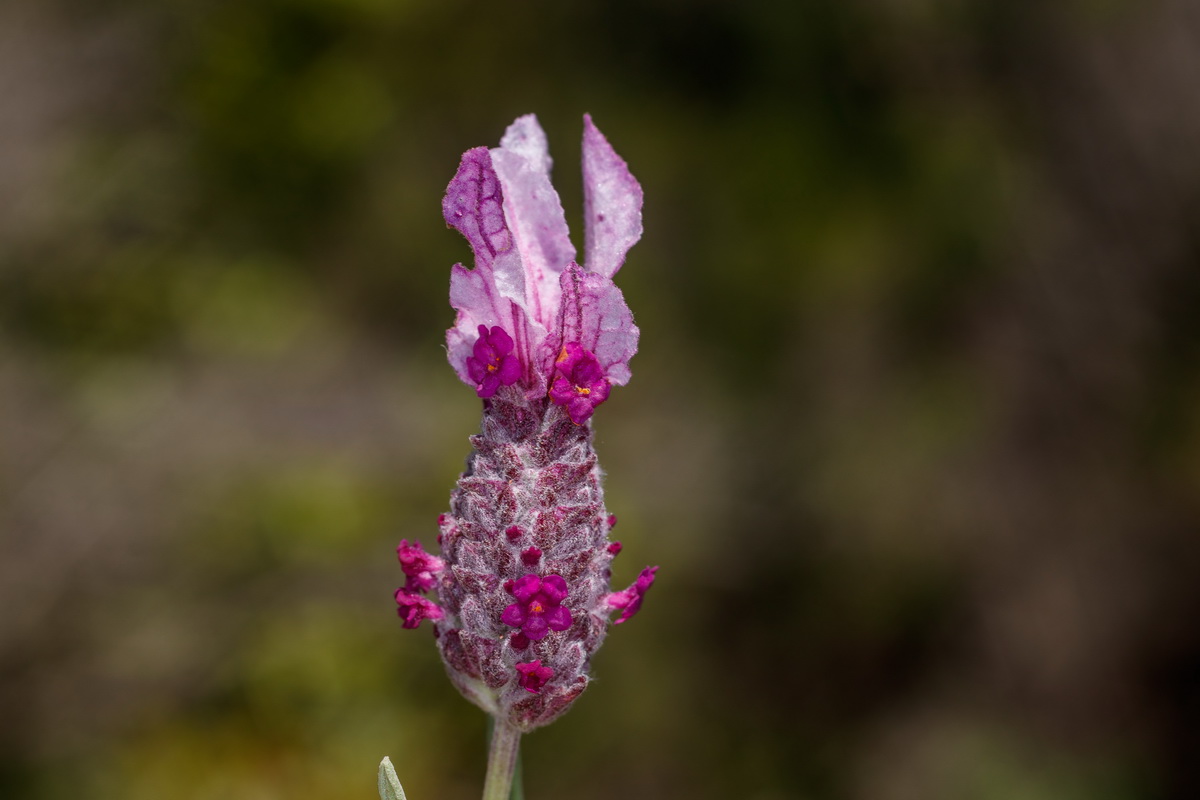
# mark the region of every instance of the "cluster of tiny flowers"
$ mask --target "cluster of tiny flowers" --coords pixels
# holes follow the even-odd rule
[[[648,566],[626,590],[610,591],[611,563],[622,547],[608,538],[616,519],[604,509],[601,474],[592,445],[591,418],[613,389],[628,382],[639,333],[624,299],[612,279],[641,233],[642,190],[625,164],[586,115],[583,148],[585,264],[577,264],[559,199],[548,178],[551,164],[543,132],[532,114],[515,120],[496,149],[478,148],[466,152],[442,203],[446,221],[468,239],[475,257],[474,269],[453,266],[449,298],[458,315],[447,335],[448,357],[458,376],[484,401],[481,433],[471,437],[473,451],[452,495],[450,512],[439,517],[440,557],[427,553],[415,542],[402,541],[397,553],[407,582],[394,594],[405,629],[430,619],[449,676],[463,694],[486,711],[526,732],[560,716],[587,686],[589,661],[612,624],[622,624],[638,612],[658,568]],[[438,603],[424,596],[436,589]]]

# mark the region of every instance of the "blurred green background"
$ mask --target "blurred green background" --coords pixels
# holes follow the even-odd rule
[[[495,144],[513,117],[536,111],[549,135],[559,189],[579,243],[581,114],[589,111],[645,187],[645,236],[618,277],[643,333],[632,380],[596,415],[597,443],[624,549],[614,581],[626,584],[644,563],[663,565],[643,613],[612,635],[594,663],[595,683],[566,718],[524,739],[529,798],[785,798],[888,800],[1197,798],[1200,780],[1200,18],[1190,0],[905,0],[470,2],[459,0],[29,0],[0,5],[0,797],[11,798],[373,798],[377,762],[390,754],[413,800],[476,798],[482,784],[485,719],[446,682],[428,631],[401,631],[390,594],[402,580],[393,549],[401,537],[431,540],[478,421],[478,401],[444,363],[448,268],[470,252],[440,218],[441,195],[465,148]]]

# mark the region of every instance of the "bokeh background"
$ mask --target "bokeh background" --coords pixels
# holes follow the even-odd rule
[[[1200,6],[1189,0],[801,0],[773,3],[677,0],[474,3],[457,0],[28,0],[0,5],[0,793],[4,798],[371,798],[379,758],[390,754],[413,800],[475,798],[482,782],[485,722],[445,681],[428,630],[401,631],[390,594],[402,579],[393,552],[400,537],[431,539],[478,422],[478,401],[443,362],[449,266],[470,253],[440,217],[440,197],[465,148],[495,143],[514,116],[536,111],[550,136],[558,188],[578,234],[580,115],[589,110],[646,188],[645,235],[618,277],[643,333],[632,380],[597,415],[598,446],[625,550],[614,578],[623,585],[647,562],[663,566],[641,615],[614,633],[596,659],[594,684],[565,719],[524,739],[529,798],[1127,799],[1200,797]]]

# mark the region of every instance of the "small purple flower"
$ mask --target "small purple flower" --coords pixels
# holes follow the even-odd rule
[[[568,595],[567,583],[560,575],[551,575],[541,578],[534,574],[527,574],[515,582],[509,591],[519,601],[506,607],[502,613],[501,620],[504,624],[518,628],[530,640],[539,640],[547,636],[550,630],[563,631],[569,628],[573,621],[570,611],[560,604]]]
[[[473,345],[473,355],[466,359],[467,370],[470,377],[475,383],[477,395],[482,398],[491,398],[502,385],[507,386],[517,382],[521,374],[521,366],[519,358],[513,353],[514,343],[511,337],[499,326],[493,326],[489,332],[486,325],[478,325],[479,337]]]
[[[414,629],[419,627],[421,621],[425,619],[436,621],[443,618],[444,612],[438,605],[409,589],[403,587],[396,590],[395,599],[398,605],[397,612],[399,617],[403,620],[402,627],[406,629]]]
[[[435,575],[443,570],[445,565],[442,559],[425,552],[418,541],[414,541],[410,544],[407,540],[401,540],[397,550],[397,556],[403,571],[407,578],[405,589],[426,592],[434,588],[436,584]]]
[[[564,406],[573,423],[582,424],[590,418],[595,408],[609,397],[610,385],[594,355],[575,342],[568,342],[563,347],[555,363],[556,372],[549,394],[553,403]]]
[[[630,619],[640,608],[647,590],[653,585],[658,566],[644,568],[633,585],[622,591],[609,594],[605,600],[612,609],[623,609],[622,613],[612,624],[620,624]]]
[[[525,663],[517,663],[515,667],[519,675],[519,685],[527,691],[536,695],[553,675],[553,670],[542,665],[540,659]]]

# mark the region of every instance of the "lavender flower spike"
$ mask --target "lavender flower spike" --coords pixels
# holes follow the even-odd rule
[[[477,148],[466,152],[442,202],[446,222],[465,236],[474,252],[474,269],[458,264],[451,269],[450,301],[457,314],[446,340],[450,365],[484,402],[481,432],[470,439],[473,450],[439,525],[440,559],[404,545],[401,557],[409,583],[396,593],[402,618],[408,628],[430,619],[450,678],[467,698],[497,718],[497,731],[526,732],[557,719],[587,687],[589,661],[609,631],[615,611],[622,623],[637,611],[658,567],[647,568],[630,589],[611,591],[611,563],[621,547],[607,538],[615,520],[605,508],[591,425],[596,409],[610,398],[612,386],[627,384],[640,333],[622,294],[611,279],[641,234],[642,189],[590,118],[584,117],[583,156],[586,264],[577,264],[558,196],[550,181],[546,138],[534,115],[527,115],[511,124],[497,149]],[[418,595],[436,577],[437,604]]]

